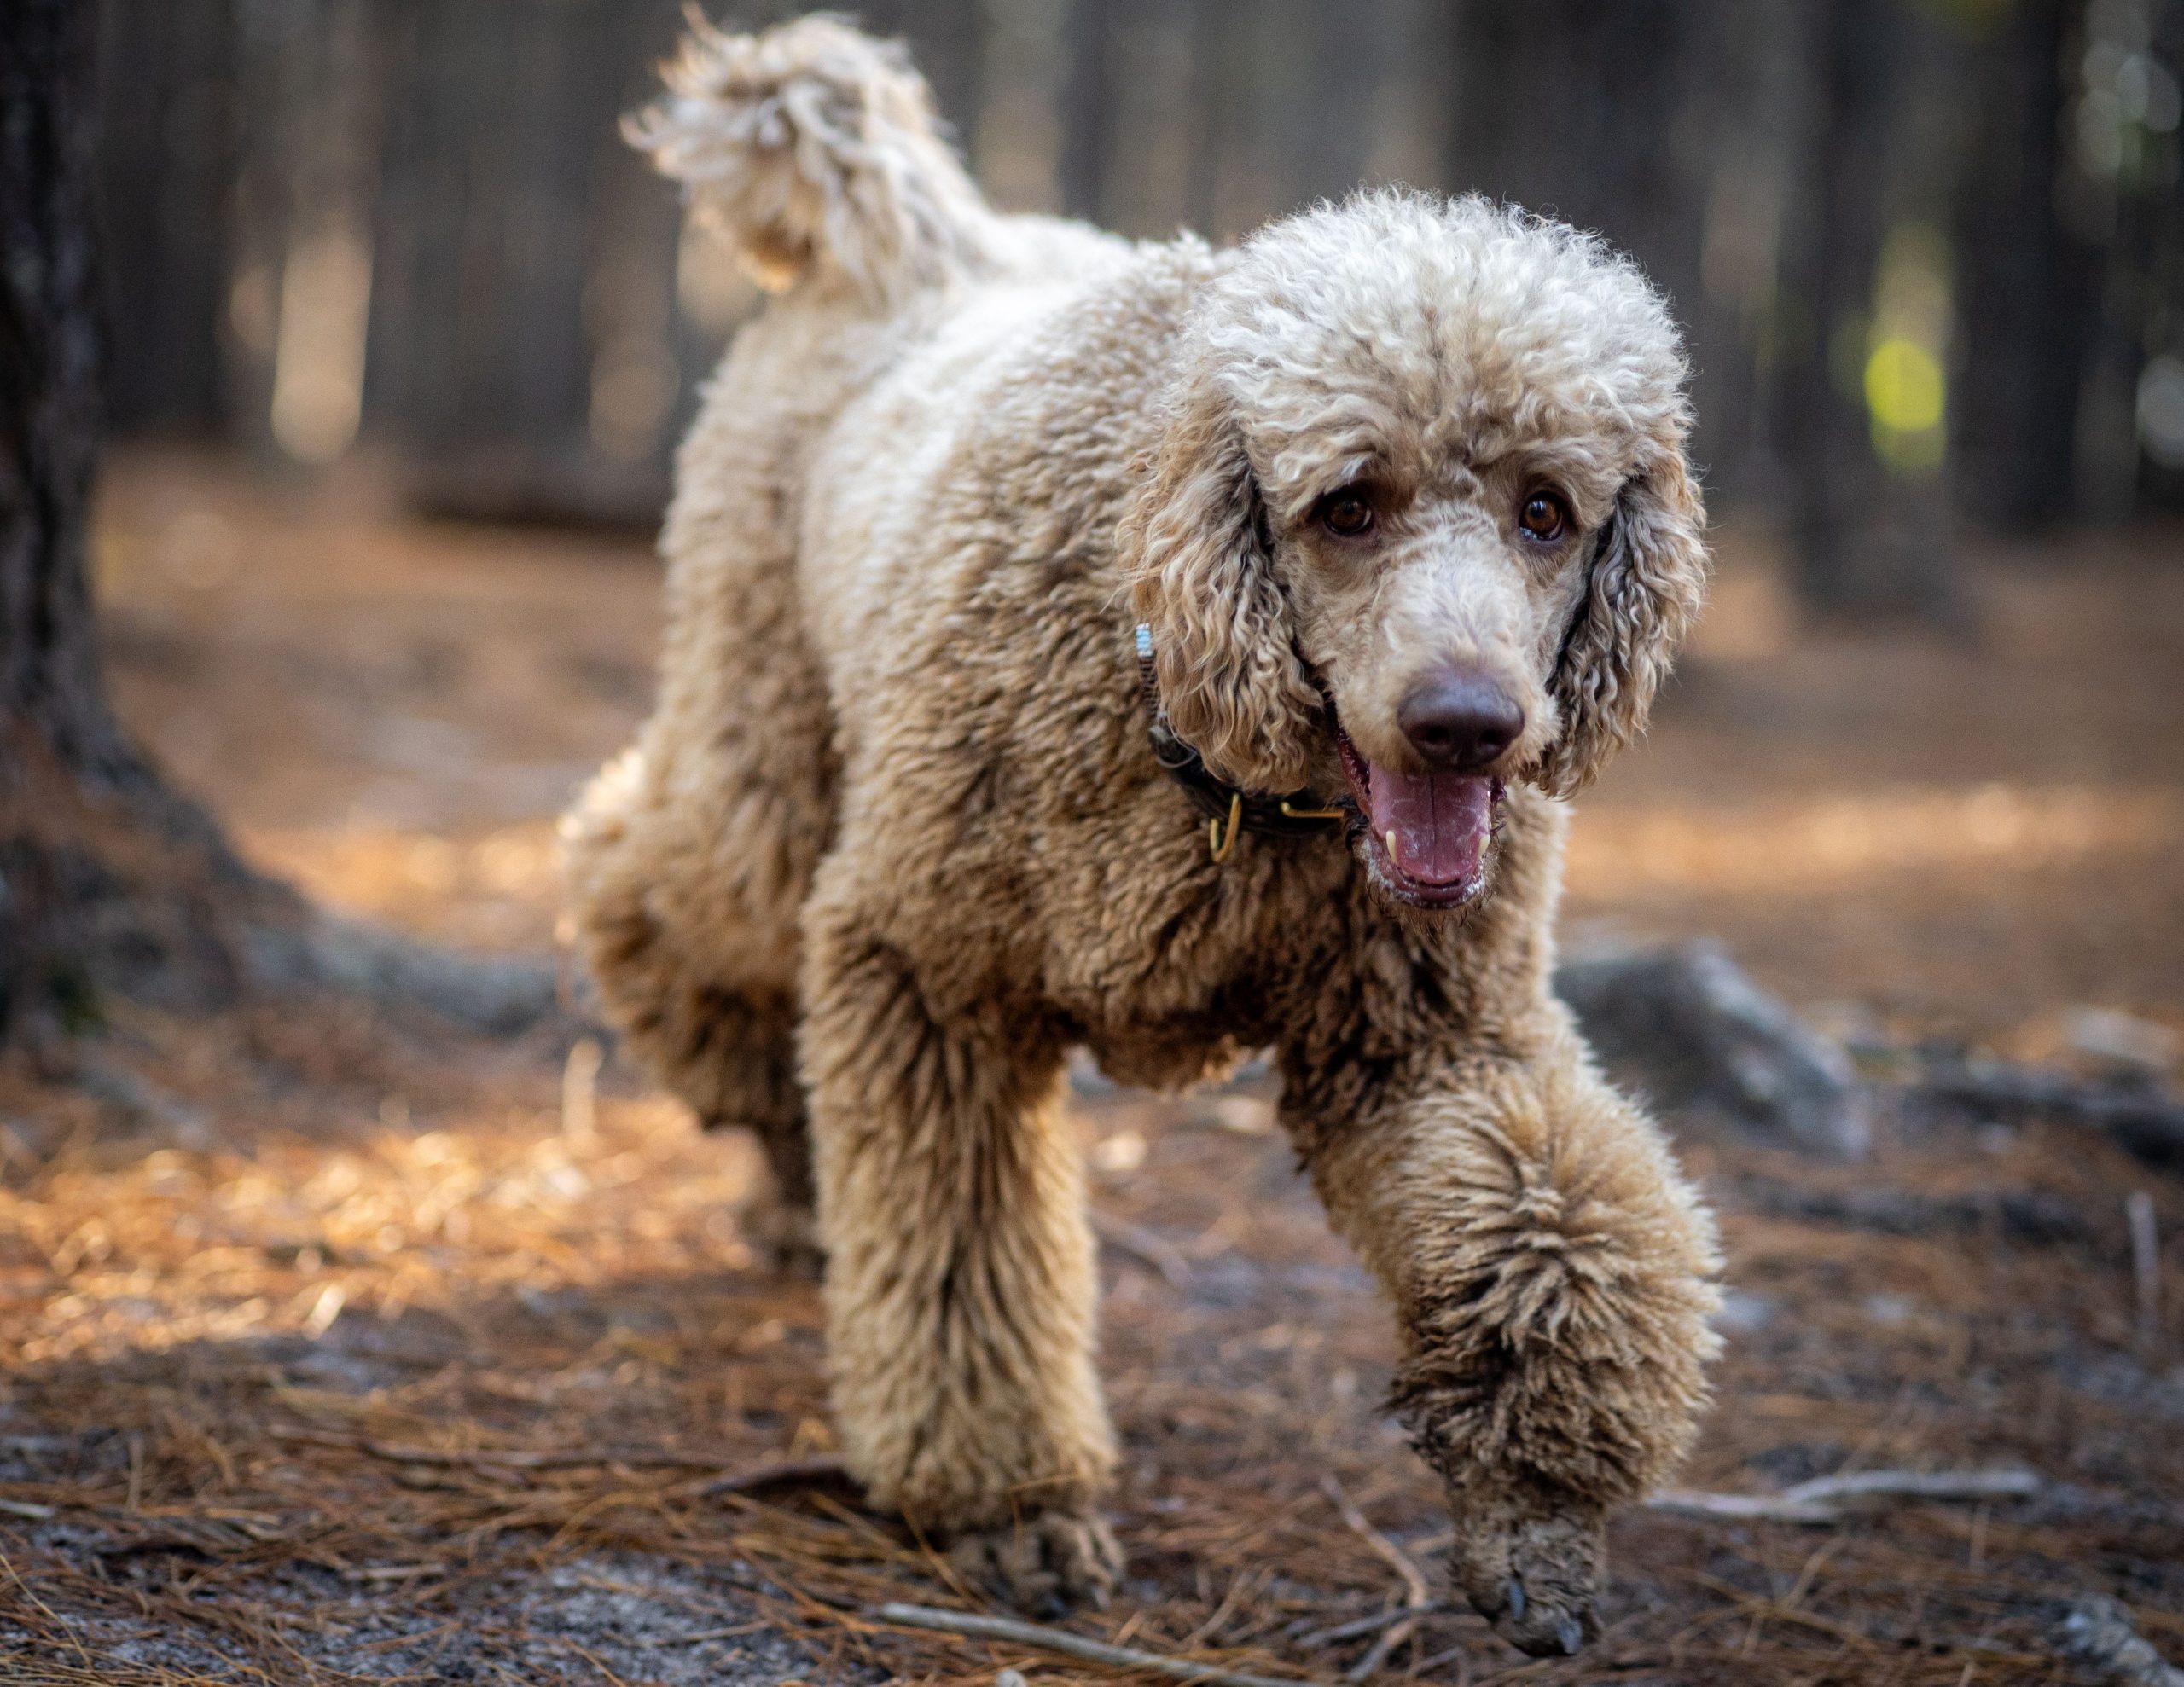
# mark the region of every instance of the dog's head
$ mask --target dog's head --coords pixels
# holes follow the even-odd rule
[[[1701,499],[1686,461],[1686,363],[1664,304],[1636,270],[1588,235],[1484,202],[1378,193],[1269,226],[1205,287],[1183,334],[1162,430],[1122,530],[1137,615],[1153,625],[1160,690],[1172,724],[1223,777],[1256,791],[1348,790],[1361,815],[1357,847],[1376,884],[1413,907],[1460,907],[1480,896],[1490,874],[1495,803],[1513,780],[1564,795],[1583,786],[1612,750],[1636,733],[1702,596],[1705,571]]]

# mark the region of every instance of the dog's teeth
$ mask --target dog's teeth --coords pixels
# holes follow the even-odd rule
[[[1391,861],[1400,865],[1397,851],[1396,830],[1391,828],[1385,834],[1385,848]]]

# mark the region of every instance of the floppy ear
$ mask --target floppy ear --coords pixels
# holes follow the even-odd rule
[[[1567,797],[1590,781],[1611,754],[1642,731],[1653,697],[1702,604],[1707,571],[1703,502],[1679,448],[1659,449],[1624,484],[1600,538],[1585,588],[1549,685],[1565,722],[1561,736],[1547,755],[1538,782],[1552,794]]]
[[[1141,467],[1142,479],[1117,535],[1136,615],[1153,629],[1156,680],[1170,725],[1217,774],[1241,787],[1271,792],[1292,791],[1306,783],[1311,734],[1321,703],[1297,654],[1289,610],[1263,544],[1256,487],[1240,433],[1216,383],[1202,369],[1184,376],[1161,439]]]

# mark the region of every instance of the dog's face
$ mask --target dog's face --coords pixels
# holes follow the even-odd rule
[[[1138,612],[1153,625],[1162,693],[1172,722],[1218,774],[1256,791],[1347,791],[1364,869],[1385,895],[1415,908],[1459,909],[1483,895],[1491,878],[1495,809],[1507,783],[1524,779],[1559,794],[1582,786],[1611,751],[1636,732],[1704,588],[1703,512],[1684,462],[1684,363],[1664,308],[1636,273],[1580,235],[1484,205],[1380,194],[1267,229],[1209,287],[1189,325],[1165,432],[1123,530]]]

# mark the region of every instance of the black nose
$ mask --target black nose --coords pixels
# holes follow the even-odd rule
[[[1478,772],[1492,765],[1521,734],[1525,722],[1522,710],[1501,686],[1478,669],[1454,665],[1441,669],[1412,689],[1397,707],[1397,725],[1419,756],[1435,771]]]

